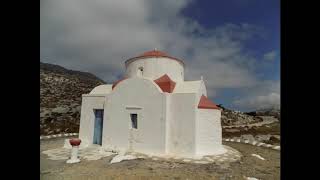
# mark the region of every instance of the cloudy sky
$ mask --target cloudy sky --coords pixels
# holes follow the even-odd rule
[[[185,72],[186,80],[198,80],[202,75],[207,85],[209,98],[218,104],[222,104],[229,108],[244,111],[264,108],[279,107],[280,101],[280,11],[278,0],[212,0],[208,1],[182,0],[82,0],[41,0],[40,37],[40,61],[60,65],[70,69],[91,72],[110,84],[121,77],[124,72],[124,60],[155,48],[178,58],[183,59],[187,67]]]

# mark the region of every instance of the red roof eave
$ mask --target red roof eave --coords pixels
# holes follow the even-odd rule
[[[200,109],[217,109],[221,110],[220,109],[216,104],[209,100],[206,96],[202,95],[198,105],[199,110]]]

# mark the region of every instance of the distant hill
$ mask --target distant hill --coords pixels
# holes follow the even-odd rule
[[[262,109],[250,112],[248,112],[245,114],[256,116],[273,116],[277,118],[279,121],[280,119],[280,109],[271,108],[269,109]]]
[[[220,104],[216,106],[220,107],[222,109],[221,118],[221,125],[225,126],[232,125],[249,124],[260,122],[264,119],[252,114],[248,114],[243,112],[231,110],[224,107]]]
[[[58,133],[78,132],[79,126],[80,115],[81,105],[81,100],[82,94],[88,93],[95,87],[102,84],[105,84],[105,82],[91,73],[71,70],[69,70],[60,66],[51,64],[45,63],[40,62],[40,134],[43,135],[57,134]]]

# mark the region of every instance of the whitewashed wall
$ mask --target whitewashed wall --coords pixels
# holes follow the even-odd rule
[[[225,152],[225,150],[222,145],[222,139],[221,118],[221,112],[220,110],[212,109],[197,109],[196,126],[196,155],[209,155],[220,154]]]
[[[126,69],[126,76],[129,77],[134,77],[138,76],[138,71],[140,67],[143,67],[143,77],[152,79],[153,80],[158,78],[166,74],[174,81],[183,81],[184,79],[184,69],[183,65],[179,62],[168,58],[162,57],[151,57],[153,58],[149,58],[139,59],[129,63]]]
[[[170,112],[168,120],[169,122],[168,127],[169,125],[169,130],[168,134],[169,134],[168,150],[169,154],[179,156],[193,156],[195,151],[195,107],[196,103],[195,100],[196,94],[192,93],[181,93],[177,94],[170,94],[170,100],[168,108]]]
[[[225,152],[222,143],[221,116],[220,110],[210,109],[199,109],[197,108],[201,95],[207,95],[205,84],[202,80],[186,82],[182,81],[178,82],[174,93],[162,93],[161,89],[152,80],[134,76],[133,77],[122,81],[112,90],[111,85],[104,85],[94,88],[91,93],[82,96],[82,101],[79,138],[83,140],[81,146],[92,145],[94,130],[94,109],[104,109],[102,144],[105,149],[124,151],[135,151],[148,154],[162,155],[167,154],[177,156],[192,157],[213,154],[219,154]],[[131,122],[130,113],[134,113],[138,114],[138,129],[131,129]]]
[[[87,95],[82,95],[82,102],[80,118],[80,122],[79,137],[82,141],[81,146],[85,146],[89,145],[93,143],[94,119],[95,121],[94,109],[104,109],[105,99],[106,99],[106,95],[100,94],[85,94]]]
[[[124,150],[132,150],[144,153],[153,154],[165,154],[165,148],[166,127],[165,120],[165,97],[161,92],[161,90],[154,82],[147,79],[137,78],[129,78],[119,83],[108,97],[107,103],[105,107],[105,111],[103,133],[103,139],[102,146],[107,149]],[[130,113],[138,113],[138,130],[131,129],[131,124]]]
[[[94,88],[89,94],[109,94],[112,90],[112,84],[102,84],[104,85],[100,85]]]

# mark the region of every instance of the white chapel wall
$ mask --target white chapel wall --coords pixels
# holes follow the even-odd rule
[[[180,93],[176,94],[170,94],[170,100],[168,110],[170,112],[168,120],[169,122],[169,137],[168,148],[169,148],[168,152],[173,155],[182,156],[193,156],[195,151],[195,108],[196,104],[195,100],[196,94],[194,93]]]
[[[82,95],[82,100],[80,122],[79,137],[82,141],[82,145],[84,146],[92,144],[93,140],[94,123],[95,117],[94,113],[94,109],[104,109],[104,107],[106,96],[101,94],[102,95],[96,95],[84,94],[86,95]]]
[[[222,139],[221,118],[221,111],[216,109],[197,109],[196,124],[196,154],[199,155],[204,155],[217,154],[224,153],[224,149],[222,145]]]
[[[165,123],[164,108],[165,99],[160,89],[154,82],[147,79],[137,78],[129,78],[119,83],[108,97],[108,102],[105,108],[105,114],[103,132],[103,139],[102,146],[106,148],[115,149],[121,151],[131,150],[151,154],[161,154],[165,153],[165,136],[166,128]],[[131,122],[130,113],[138,113],[138,129],[131,129]]]
[[[112,90],[112,84],[102,84],[104,85],[100,85],[94,88],[89,94],[109,94]]]

